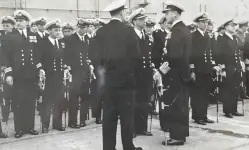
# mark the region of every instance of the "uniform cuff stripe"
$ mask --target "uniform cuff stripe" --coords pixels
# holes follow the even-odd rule
[[[7,68],[4,70],[5,74],[12,71],[12,68],[10,67],[8,68]]]
[[[38,68],[42,67],[41,63],[39,63],[35,66]]]

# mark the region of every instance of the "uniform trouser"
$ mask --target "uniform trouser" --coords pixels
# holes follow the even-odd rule
[[[7,122],[9,118],[10,110],[11,103],[10,100],[5,99],[5,105],[2,105],[2,119],[3,117],[2,121],[4,122]]]
[[[43,126],[45,128],[49,128],[51,114],[53,115],[52,124],[53,128],[58,128],[62,127],[62,118],[63,108],[65,108],[65,103],[66,99],[64,97],[65,88],[63,84],[63,81],[61,76],[57,75],[58,76],[48,76],[46,80],[46,83],[45,88],[43,93],[42,112],[41,114]]]
[[[121,135],[123,147],[123,150],[131,150],[134,148],[133,141],[133,131],[134,107],[135,93],[133,89],[121,89],[113,88],[115,89],[110,89],[106,90],[105,94],[105,98],[103,102],[103,125],[102,123],[103,129],[103,150],[115,150],[116,142],[116,136],[117,128],[118,116],[120,116],[121,130]]]
[[[36,85],[34,80],[16,79],[14,79],[13,88],[13,92],[14,96],[12,106],[13,106],[14,116],[14,121],[15,131],[17,132],[21,131],[26,132],[31,129],[34,129],[35,113],[36,93]]]
[[[86,91],[81,94],[78,94],[73,92],[69,94],[69,119],[68,124],[70,125],[77,124],[78,108],[77,110],[78,106],[77,105],[80,98],[80,123],[85,123],[86,119],[87,121],[87,116],[89,113],[89,99],[90,99],[88,91]]]
[[[196,75],[196,79],[195,84],[193,84],[190,90],[191,103],[192,111],[192,119],[197,120],[195,121],[203,120],[207,118],[207,108],[210,100],[209,93],[211,92],[212,86],[212,78],[211,74],[207,73],[198,73],[197,71]]]
[[[102,99],[103,94],[102,87],[99,87],[98,83],[99,81],[98,77],[97,79],[92,82],[91,97],[91,104],[92,114],[93,118],[100,119],[101,117],[102,106],[102,102],[103,98]]]
[[[42,120],[43,124],[43,128],[49,128],[51,115],[51,113],[53,117],[52,118],[52,126],[54,129],[62,127],[62,116],[63,110],[61,106],[59,105],[61,104],[54,104],[50,102],[47,102],[43,104],[43,108],[45,113],[43,114],[43,118]]]
[[[220,89],[220,96],[223,103],[223,112],[226,114],[230,113],[234,113],[237,112],[237,106],[238,98],[240,90],[240,85],[241,77],[239,72],[237,72],[225,78],[222,84],[223,84]]]
[[[209,91],[206,89],[200,88],[194,87],[196,88],[191,89],[191,99],[192,115],[192,119],[199,121],[197,120],[203,120],[207,118],[207,108],[209,101]]]
[[[144,131],[147,131],[148,125],[148,111],[138,106],[135,110],[135,133],[140,133]],[[138,105],[140,105],[139,103]],[[141,105],[143,105],[142,103]]]

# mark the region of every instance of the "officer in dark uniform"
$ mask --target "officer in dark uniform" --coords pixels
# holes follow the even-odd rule
[[[99,56],[97,56],[98,53],[96,52],[98,49],[96,42],[95,36],[92,36],[94,37],[90,40],[90,44],[89,57],[92,62],[93,66],[95,67],[94,72],[94,73],[96,76],[96,80],[93,80],[91,83],[91,103],[92,117],[95,118],[96,118],[96,124],[101,124],[102,122],[102,117],[101,119],[102,113],[102,105],[104,97],[103,98],[104,86],[104,74],[103,70],[104,70],[99,61]],[[104,20],[99,18],[95,20],[95,30],[96,28],[95,35],[97,31],[97,30],[101,28],[107,24],[108,23]]]
[[[144,15],[145,11],[142,7],[136,10],[130,15],[130,21],[134,26],[134,30],[137,35],[138,40],[138,44],[141,54],[139,67],[137,71],[137,87],[136,94],[135,115],[135,135],[141,135],[152,136],[152,134],[151,133],[147,131],[148,118],[148,114],[151,108],[152,82],[153,84],[152,71],[151,62],[151,58],[152,44],[154,43],[149,40],[149,36],[143,31],[146,26],[145,18],[148,16]]]
[[[36,46],[37,42],[37,39],[35,34],[28,31],[26,27],[31,17],[26,11],[18,10],[13,13],[17,23],[16,26],[17,30],[11,33],[9,37],[6,41],[2,47],[2,51],[5,58],[6,58],[4,64],[7,68],[5,69],[6,79],[7,84],[12,85],[13,83],[13,98],[12,105],[14,113],[14,117],[15,129],[16,133],[14,137],[19,138],[25,133],[28,133],[37,136],[38,132],[34,130],[34,126],[36,95],[37,78],[39,70],[41,66],[37,52]]]
[[[196,74],[196,79],[195,83],[191,89],[191,96],[190,94],[191,99],[192,113],[192,118],[197,124],[206,125],[206,123],[213,123],[215,122],[207,118],[207,109],[209,102],[209,94],[212,88],[212,76],[213,68],[215,65],[215,63],[213,59],[213,52],[211,48],[210,38],[208,34],[206,31],[208,24],[209,19],[206,13],[201,13],[201,14],[197,16],[193,21],[197,23],[198,27],[196,31],[192,33],[192,47],[191,58],[190,62],[192,63],[191,66],[192,71]]]
[[[65,101],[64,95],[65,91],[65,87],[64,82],[65,77],[64,73],[67,71],[65,57],[65,43],[61,40],[57,40],[60,35],[60,20],[54,20],[47,23],[44,27],[49,33],[49,37],[39,42],[39,50],[41,53],[41,62],[46,74],[45,88],[43,94],[42,109],[42,128],[43,126],[42,132],[47,134],[50,123],[51,110],[53,115],[53,125],[52,123],[53,128],[59,131],[63,131],[66,129],[62,125],[62,115],[64,107]]]
[[[133,129],[135,93],[136,86],[135,77],[136,70],[138,65],[139,51],[137,48],[137,36],[134,29],[122,22],[124,19],[125,14],[124,10],[125,0],[116,0],[111,3],[104,11],[109,11],[112,17],[111,21],[106,25],[98,30],[96,34],[96,43],[100,49],[98,51],[100,57],[100,61],[103,64],[105,72],[105,94],[103,102],[103,150],[115,150],[116,144],[116,134],[117,130],[118,116],[120,116],[121,130],[121,134],[123,146],[123,150],[143,150],[139,147],[135,149],[133,142]]]
[[[192,37],[190,32],[186,25],[180,20],[181,14],[184,10],[181,6],[177,4],[172,2],[173,3],[167,3],[167,5],[163,12],[165,15],[168,24],[173,24],[170,31],[171,33],[166,37],[167,43],[165,48],[165,52],[167,55],[168,65],[171,69],[169,71],[166,75],[171,79],[169,84],[171,88],[163,95],[165,96],[164,101],[165,105],[169,105],[169,108],[164,108],[165,114],[165,121],[167,121],[167,127],[169,130],[170,140],[167,141],[167,145],[182,145],[186,142],[186,137],[189,136],[189,102],[188,85],[193,81],[194,75],[190,73],[189,60],[190,54],[192,47]],[[167,63],[164,63],[160,70],[162,73],[167,64]]]
[[[39,18],[34,21],[33,20],[33,25],[34,23],[37,27],[38,28],[37,35],[38,43],[41,39],[42,40],[48,37],[48,33],[45,32],[44,26],[46,25],[47,21],[48,20],[44,17],[41,17]]]
[[[156,69],[157,67],[158,69],[163,62],[162,58],[164,57],[161,55],[165,54],[163,52],[164,45],[165,43],[165,39],[167,35],[168,31],[166,27],[166,18],[164,17],[162,17],[159,23],[160,25],[160,29],[157,29],[153,32],[154,42],[155,43],[154,46],[152,53],[152,61],[155,65]]]
[[[94,68],[93,67],[88,57],[89,48],[89,38],[87,38],[87,30],[90,23],[86,20],[79,18],[77,24],[77,32],[67,38],[65,38],[66,46],[66,60],[68,65],[70,66],[72,75],[72,82],[70,90],[69,99],[69,127],[74,128],[85,127],[86,125],[87,116],[89,112],[90,96],[89,90],[90,86],[91,74]],[[77,105],[79,101],[80,98],[80,125],[77,124],[78,109]]]
[[[71,36],[74,32],[74,28],[72,24],[67,22],[68,23],[64,23],[62,26],[62,32],[64,37],[66,37]]]
[[[13,29],[16,22],[14,18],[10,16],[4,16],[1,23],[3,27],[4,30],[1,30],[0,33],[0,71],[1,75],[0,82],[0,102],[2,110],[2,122],[7,122],[8,120],[10,109],[11,102],[10,102],[11,88],[11,86],[7,85],[4,81],[4,72],[5,66],[3,66],[4,61],[5,57],[4,59],[1,55],[2,47],[1,49],[2,41],[4,41],[7,36],[7,34],[11,33]],[[0,122],[0,138],[7,138],[7,135],[2,132],[1,121]]]
[[[44,17],[42,17],[38,18],[36,21],[32,22],[37,26],[38,29],[37,34],[38,43],[41,39],[42,40],[48,37],[48,33],[45,32],[44,26],[46,25],[47,21],[48,20]]]
[[[223,113],[224,111],[226,117],[231,118],[233,118],[233,116],[242,116],[242,114],[237,111],[237,103],[241,80],[241,70],[242,72],[241,60],[239,54],[239,46],[236,37],[234,36],[235,32],[235,27],[236,25],[233,20],[230,20],[224,23],[225,32],[224,35],[219,38],[218,39],[218,46],[219,50],[218,55],[216,62],[220,65],[223,72],[222,74],[224,79],[220,89],[220,93],[221,99],[223,103]]]
[[[244,59],[244,54],[246,43],[246,32],[248,29],[248,21],[240,21],[239,23],[238,21],[239,28],[237,30],[235,35],[238,41],[239,48],[240,52],[240,56],[242,61],[245,65],[245,67],[246,68],[242,69],[242,75],[241,73],[243,81],[241,85],[240,92],[240,98],[248,99],[249,97],[247,95],[247,90],[246,81],[248,77],[246,77],[246,76],[248,72],[249,71],[245,69],[248,69],[249,64],[249,60],[248,59]]]
[[[11,93],[12,89],[11,86],[10,86],[4,82],[4,80],[3,78],[2,84],[3,92],[2,92],[4,100],[2,106],[2,117],[3,117],[2,121],[7,123],[9,118],[10,109],[11,105]],[[9,16],[4,16],[2,19],[2,25],[4,30],[1,32],[0,39],[4,41],[13,30],[16,23],[15,19],[13,17]],[[2,71],[4,70],[5,66],[1,66],[1,65],[5,58],[0,58],[1,63],[0,61],[1,72],[2,72],[4,76],[4,73]],[[1,45],[1,41],[0,43]]]

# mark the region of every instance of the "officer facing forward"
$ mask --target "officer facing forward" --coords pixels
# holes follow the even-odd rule
[[[244,115],[240,113],[237,110],[237,103],[241,80],[241,70],[242,72],[241,60],[239,54],[239,46],[236,37],[234,36],[235,32],[235,28],[236,24],[233,20],[230,20],[224,23],[225,32],[224,35],[219,38],[218,39],[218,56],[216,61],[217,63],[222,65],[220,65],[223,72],[222,74],[224,79],[221,87],[220,90],[221,99],[223,103],[223,113],[224,111],[226,117],[231,118],[233,118],[233,116],[240,116]]]
[[[87,29],[90,23],[87,20],[79,18],[77,24],[77,32],[67,38],[65,38],[66,46],[66,60],[68,65],[70,66],[72,74],[72,82],[70,90],[69,99],[69,127],[74,128],[85,127],[86,125],[86,117],[89,112],[90,97],[90,93],[89,93],[91,74],[94,68],[91,64],[91,62],[88,57],[89,48],[89,38],[87,38]],[[80,99],[80,125],[77,124],[77,115],[78,109],[77,105],[79,101],[79,97]]]
[[[99,55],[104,67],[105,71],[105,98],[103,101],[103,150],[115,150],[116,144],[116,133],[118,120],[118,116],[120,116],[121,124],[121,129],[123,148],[125,150],[142,150],[142,148],[135,148],[133,142],[133,123],[135,92],[136,84],[135,79],[135,71],[138,65],[139,52],[137,48],[137,38],[133,28],[124,24],[123,22],[125,14],[124,11],[125,0],[116,0],[106,8],[106,11],[109,11],[112,17],[111,21],[106,25],[98,30],[96,34],[96,42],[101,49],[98,50]]]
[[[72,24],[68,23],[64,23],[62,26],[62,32],[64,37],[66,37],[71,36],[74,32],[74,28]]]
[[[209,18],[208,17],[206,13],[201,13],[201,14],[197,16],[193,21],[197,23],[198,27],[196,31],[192,33],[192,40],[191,67],[192,71],[196,74],[196,79],[195,83],[191,89],[191,97],[192,115],[192,119],[194,119],[197,124],[206,125],[206,123],[214,123],[213,121],[207,118],[207,107],[209,103],[209,94],[212,88],[212,71],[215,64],[214,60],[213,59],[213,52],[211,46],[209,35],[206,32],[207,27]]]
[[[31,17],[26,11],[18,10],[13,13],[17,23],[16,26],[17,30],[10,34],[9,38],[6,43],[2,46],[3,50],[3,54],[6,59],[5,60],[4,64],[7,68],[5,69],[6,77],[6,81],[8,85],[13,85],[13,105],[15,129],[16,133],[14,137],[19,138],[25,133],[28,133],[37,136],[38,132],[34,130],[35,105],[36,101],[36,90],[37,78],[39,70],[41,66],[37,52],[36,46],[37,42],[37,39],[35,34],[28,31],[26,27]]]
[[[43,94],[42,109],[42,125],[43,127],[42,132],[47,134],[50,122],[51,111],[53,114],[53,125],[52,123],[53,128],[59,131],[63,131],[66,129],[62,125],[62,114],[64,106],[64,94],[65,90],[64,81],[64,76],[65,66],[66,63],[64,58],[64,54],[65,44],[62,40],[58,40],[60,33],[60,20],[54,20],[47,23],[44,28],[49,32],[49,37],[43,40],[39,43],[39,50],[41,53],[41,62],[46,74],[45,88]]]
[[[135,113],[135,134],[137,135],[141,135],[152,136],[152,134],[151,133],[147,131],[147,125],[149,109],[151,109],[150,99],[152,94],[152,80],[153,82],[152,76],[151,59],[151,55],[152,47],[150,47],[153,43],[149,40],[149,36],[144,33],[144,29],[146,25],[146,24],[145,20],[147,16],[144,15],[145,11],[143,8],[142,8],[135,10],[130,16],[130,20],[134,26],[134,30],[137,36],[137,40],[138,44],[141,54],[139,67],[137,71],[137,80],[136,78],[137,84],[136,96]]]

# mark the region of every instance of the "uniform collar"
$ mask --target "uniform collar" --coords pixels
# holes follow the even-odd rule
[[[79,35],[79,33],[77,31],[76,33],[80,40],[84,39],[82,40],[85,41],[85,35],[87,34],[82,35],[84,36]]]
[[[203,37],[205,34],[205,32],[198,28],[197,30],[202,34]]]
[[[54,39],[49,36],[48,38],[50,42],[54,45],[55,45],[55,41],[57,41],[58,44],[58,39]]]
[[[40,36],[40,37],[44,38],[45,34],[45,32],[41,32],[39,31],[37,32]]]
[[[231,34],[227,32],[224,33],[229,37],[229,38],[233,40],[234,39],[232,34]]]
[[[173,23],[171,28],[173,28],[173,25],[174,27],[177,23],[181,22],[180,18],[179,20],[177,20]]]
[[[25,27],[23,30],[17,29],[22,36],[22,33],[24,33],[27,38],[27,29]]]
[[[113,18],[110,19],[113,20],[117,20],[121,22],[123,21],[119,18],[117,18],[113,17]]]
[[[143,31],[141,31],[136,28],[134,28],[134,29],[136,33],[139,37],[141,40],[143,36]]]

